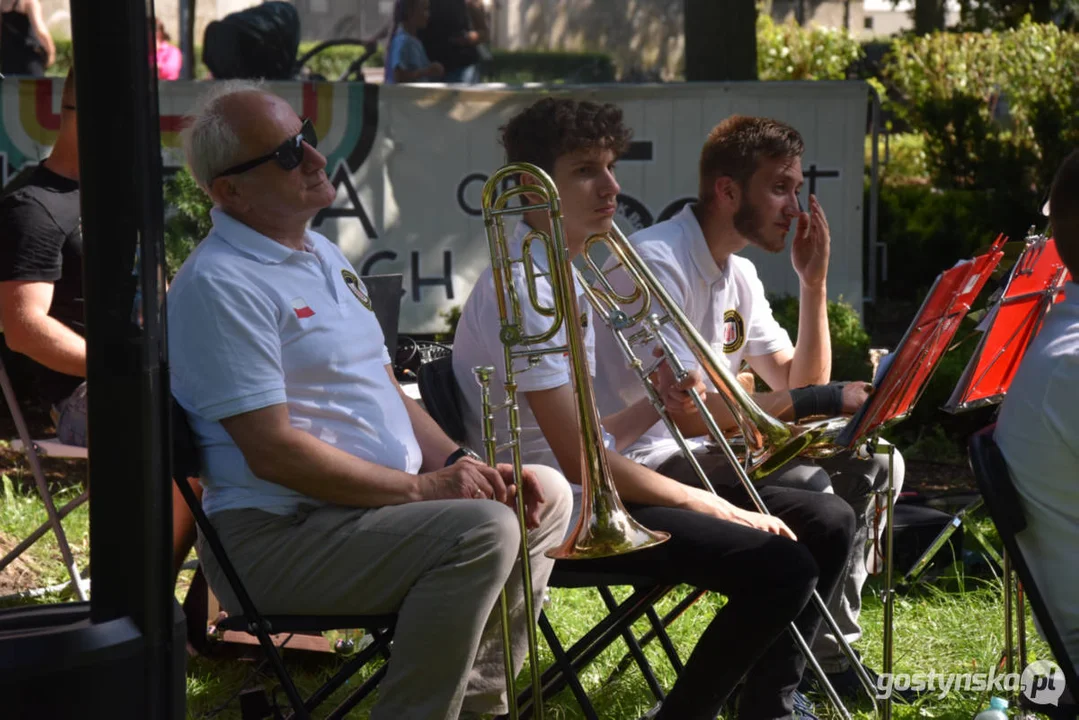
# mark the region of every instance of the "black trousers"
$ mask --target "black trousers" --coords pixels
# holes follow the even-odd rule
[[[786,628],[794,620],[809,641],[820,620],[815,608],[805,609],[815,586],[827,599],[846,567],[854,526],[854,513],[844,501],[833,496],[799,489],[774,487],[761,490],[772,513],[782,518],[800,539],[796,541],[688,510],[627,504],[628,511],[648,528],[670,532],[672,538],[660,546],[622,556],[574,562],[587,571],[644,575],[666,584],[684,583],[725,595],[729,599],[702,634],[657,718],[687,720],[714,718],[738,682],[746,677],[738,716],[744,720],[770,720],[791,717],[793,694],[805,664]],[[749,500],[732,491],[730,501],[743,507]]]

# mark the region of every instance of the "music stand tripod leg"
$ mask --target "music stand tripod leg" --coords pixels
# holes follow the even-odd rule
[[[893,567],[894,551],[894,457],[895,447],[890,442],[887,446],[888,460],[888,475],[886,487],[886,526],[884,535],[885,547],[884,559],[885,563],[882,593],[883,615],[883,639],[882,674],[886,677],[891,677],[893,673],[894,607]],[[892,715],[892,696],[882,698],[882,720],[890,720]],[[879,450],[879,443],[873,442],[874,446]]]

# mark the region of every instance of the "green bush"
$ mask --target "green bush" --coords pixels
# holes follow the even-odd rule
[[[856,310],[841,298],[837,301],[829,301],[827,310],[832,351],[832,378],[836,380],[870,380],[872,372],[869,357],[870,338]],[[797,339],[799,304],[798,298],[791,296],[775,296],[769,298],[775,319],[788,332],[793,342]]]
[[[486,81],[516,84],[530,82],[553,83],[597,83],[614,82],[616,77],[615,65],[610,55],[596,52],[524,51],[494,50],[492,60],[482,69]]]
[[[848,30],[820,27],[801,27],[792,19],[777,25],[768,12],[759,12],[757,24],[757,46],[758,76],[760,80],[839,80],[847,78],[849,67],[863,57],[862,47]]]
[[[928,158],[925,137],[918,133],[897,133],[889,135],[882,139],[878,148],[878,156],[880,164],[880,181],[882,185],[913,184],[925,184],[929,182]],[[865,161],[866,173],[870,171],[872,137],[867,135],[865,143]]]
[[[174,276],[195,246],[209,233],[212,225],[209,214],[213,204],[209,197],[199,188],[190,172],[185,168],[181,168],[168,179],[164,186],[165,225],[164,229],[167,273],[170,280]]]
[[[878,286],[878,297],[894,301],[920,302],[937,275],[961,259],[968,258],[1002,232],[1013,238],[1022,238],[1031,224],[1041,222],[1034,205],[1003,191],[985,190],[938,189],[924,185],[885,185],[880,188],[878,211],[878,239],[886,248],[887,277]],[[871,327],[877,332],[877,317],[873,316]]]
[[[328,48],[318,53],[305,64],[305,69],[330,81],[336,81],[364,51],[363,46],[336,46]],[[384,63],[384,48],[380,46],[372,56],[363,62],[363,67],[381,67]],[[313,42],[305,42],[300,44],[298,57],[302,56],[319,43]]]
[[[893,106],[899,117],[926,138],[927,163],[934,186],[941,188],[1001,189],[1033,204],[1045,190],[1065,149],[1079,141],[1079,116],[1073,111],[1079,98],[1079,36],[1053,26],[1026,22],[1014,29],[993,33],[944,33],[896,39],[884,63],[884,75],[903,100]]]
[[[54,39],[54,43],[56,50],[55,63],[46,70],[46,75],[50,76],[65,77],[73,61],[73,54],[72,43],[70,39]]]

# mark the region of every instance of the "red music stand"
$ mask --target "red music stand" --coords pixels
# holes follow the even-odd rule
[[[987,320],[988,326],[952,395],[942,409],[953,414],[997,403],[1003,399],[1029,344],[1037,334],[1050,308],[1064,297],[1063,285],[1071,279],[1057,252],[1054,239],[1036,235],[1028,238],[1026,247],[1018,259],[1006,286]]]
[[[962,262],[940,274],[933,285],[914,320],[894,353],[884,375],[866,403],[855,414],[837,439],[837,444],[853,449],[864,439],[879,433],[884,427],[908,416],[974,300],[1003,256],[1002,247],[1007,238],[1000,234],[986,253]]]

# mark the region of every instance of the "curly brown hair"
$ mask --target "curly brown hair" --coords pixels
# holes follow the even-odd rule
[[[711,203],[716,179],[727,176],[744,187],[759,166],[761,159],[783,159],[800,157],[804,152],[804,142],[799,132],[788,124],[769,118],[734,115],[722,121],[712,129],[702,149],[699,168],[699,202],[703,207]]]
[[[529,162],[551,173],[557,157],[583,149],[611,149],[617,157],[622,155],[628,147],[632,131],[623,124],[623,111],[615,105],[561,98],[547,97],[536,102],[516,115],[501,129],[501,143],[505,149],[508,162]]]
[[[1079,275],[1079,205],[1075,200],[1079,195],[1079,150],[1074,150],[1066,158],[1056,172],[1050,193],[1049,204],[1050,221],[1056,241],[1058,253],[1074,279]]]

